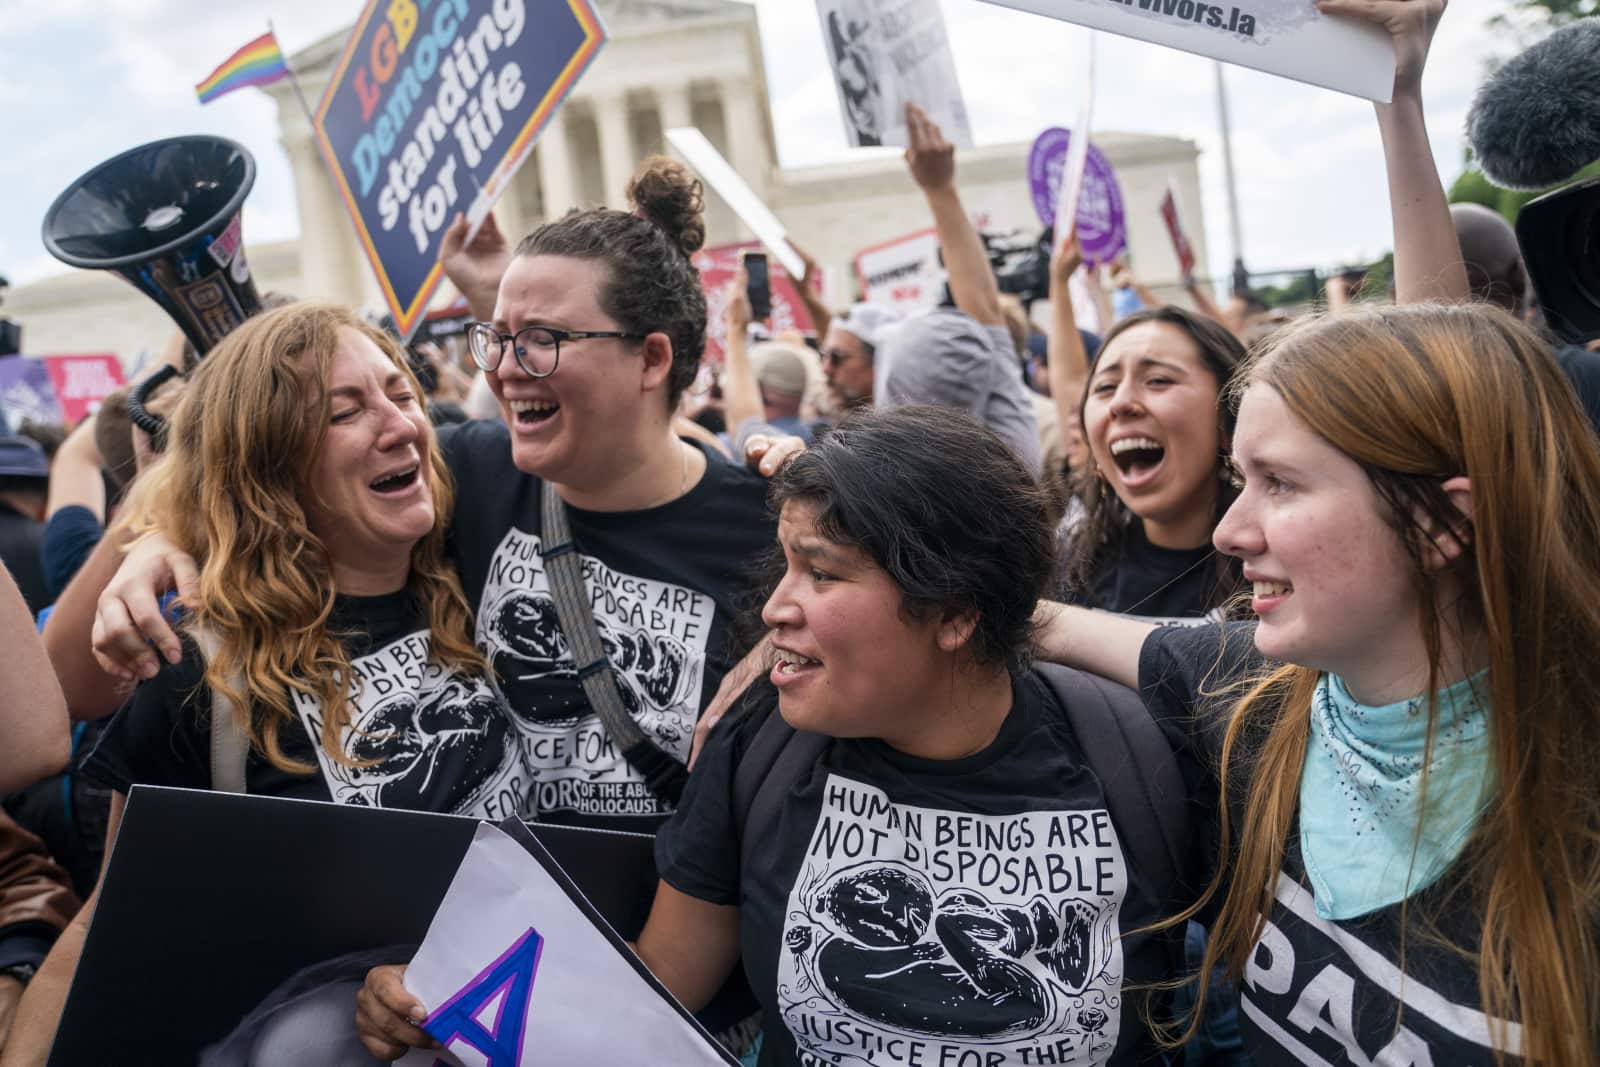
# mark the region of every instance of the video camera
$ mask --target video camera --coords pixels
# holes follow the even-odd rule
[[[1034,239],[1019,230],[1005,232],[981,231],[980,235],[1000,291],[1017,296],[1026,310],[1034,301],[1048,297],[1050,260],[1054,229],[1048,227]],[[954,301],[946,284],[942,306],[954,306]],[[940,267],[944,266],[941,248]]]
[[[1511,189],[1540,190],[1564,181],[1600,158],[1600,107],[1594,106],[1594,93],[1567,91],[1572,87],[1587,87],[1600,54],[1600,20],[1582,19],[1560,29],[1499,68],[1481,88],[1468,113],[1467,134],[1483,172],[1493,183]],[[1549,327],[1567,342],[1581,344],[1600,337],[1600,178],[1589,178],[1534,199],[1521,208],[1515,226],[1526,269]]]

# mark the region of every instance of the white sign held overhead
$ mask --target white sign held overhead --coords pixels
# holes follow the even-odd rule
[[[805,275],[804,262],[787,240],[785,227],[697,127],[681,127],[665,131],[664,137],[684,159],[723,199],[792,277],[799,278]]]
[[[667,994],[531,836],[523,842],[486,823],[479,826],[421,946],[405,973],[404,984],[429,1010],[422,1025],[456,1064],[668,1063],[688,1067],[733,1067],[737,1063]],[[430,1065],[438,1061],[439,1050],[410,1052],[402,1064]]]
[[[1089,135],[1093,112],[1095,77],[1095,35],[1091,30],[1086,47],[1086,60],[1083,75],[1083,90],[1077,124],[1070,144],[1059,189],[1055,214],[1056,228],[1054,235],[1055,248],[1059,249],[1069,237],[1075,233],[1079,200],[1081,196],[1090,143]]]
[[[926,111],[952,144],[965,149],[973,146],[970,124],[958,80],[953,56],[938,0],[816,0],[826,53],[833,70],[848,142],[853,147],[908,145],[904,106],[913,102]]]
[[[1390,38],[1381,28],[1353,19],[1321,15],[1312,0],[984,0],[991,3],[1166,46],[1380,102],[1390,101],[1396,64]]]

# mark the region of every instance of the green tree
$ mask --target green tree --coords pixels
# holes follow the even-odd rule
[[[1518,10],[1543,15],[1548,19],[1551,26],[1559,26],[1579,19],[1593,16],[1600,12],[1600,0],[1516,0],[1514,7]],[[1491,22],[1503,21],[1501,16],[1496,16]]]
[[[1505,189],[1495,185],[1478,169],[1469,152],[1464,161],[1464,170],[1447,191],[1450,203],[1476,203],[1497,211],[1514,223],[1518,213],[1526,203],[1546,193],[1584,179],[1600,176],[1600,160],[1588,166],[1568,180],[1540,191],[1521,191]]]

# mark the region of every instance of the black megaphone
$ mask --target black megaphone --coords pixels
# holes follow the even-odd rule
[[[157,141],[128,150],[98,165],[69,185],[47,210],[42,227],[44,245],[53,256],[76,268],[114,270],[164,309],[202,356],[261,306],[242,244],[240,209],[253,184],[256,170],[253,157],[242,145],[216,136],[186,136]],[[135,424],[159,440],[163,421],[144,410],[144,399],[177,371],[166,368],[149,378],[130,396],[129,410]]]

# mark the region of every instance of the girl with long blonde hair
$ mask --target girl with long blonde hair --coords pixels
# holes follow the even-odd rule
[[[1234,451],[1242,490],[1215,533],[1217,548],[1241,560],[1258,622],[1175,631],[1050,605],[1046,654],[1138,686],[1174,742],[1193,748],[1216,772],[1201,788],[1215,809],[1216,870],[1195,909],[1212,920],[1202,980],[1216,962],[1241,984],[1246,1045],[1257,1064],[1314,1062],[1591,1065],[1600,1060],[1600,780],[1593,771],[1600,754],[1600,572],[1600,445],[1545,344],[1508,316],[1487,307],[1411,306],[1310,320],[1275,340],[1242,373]]]

